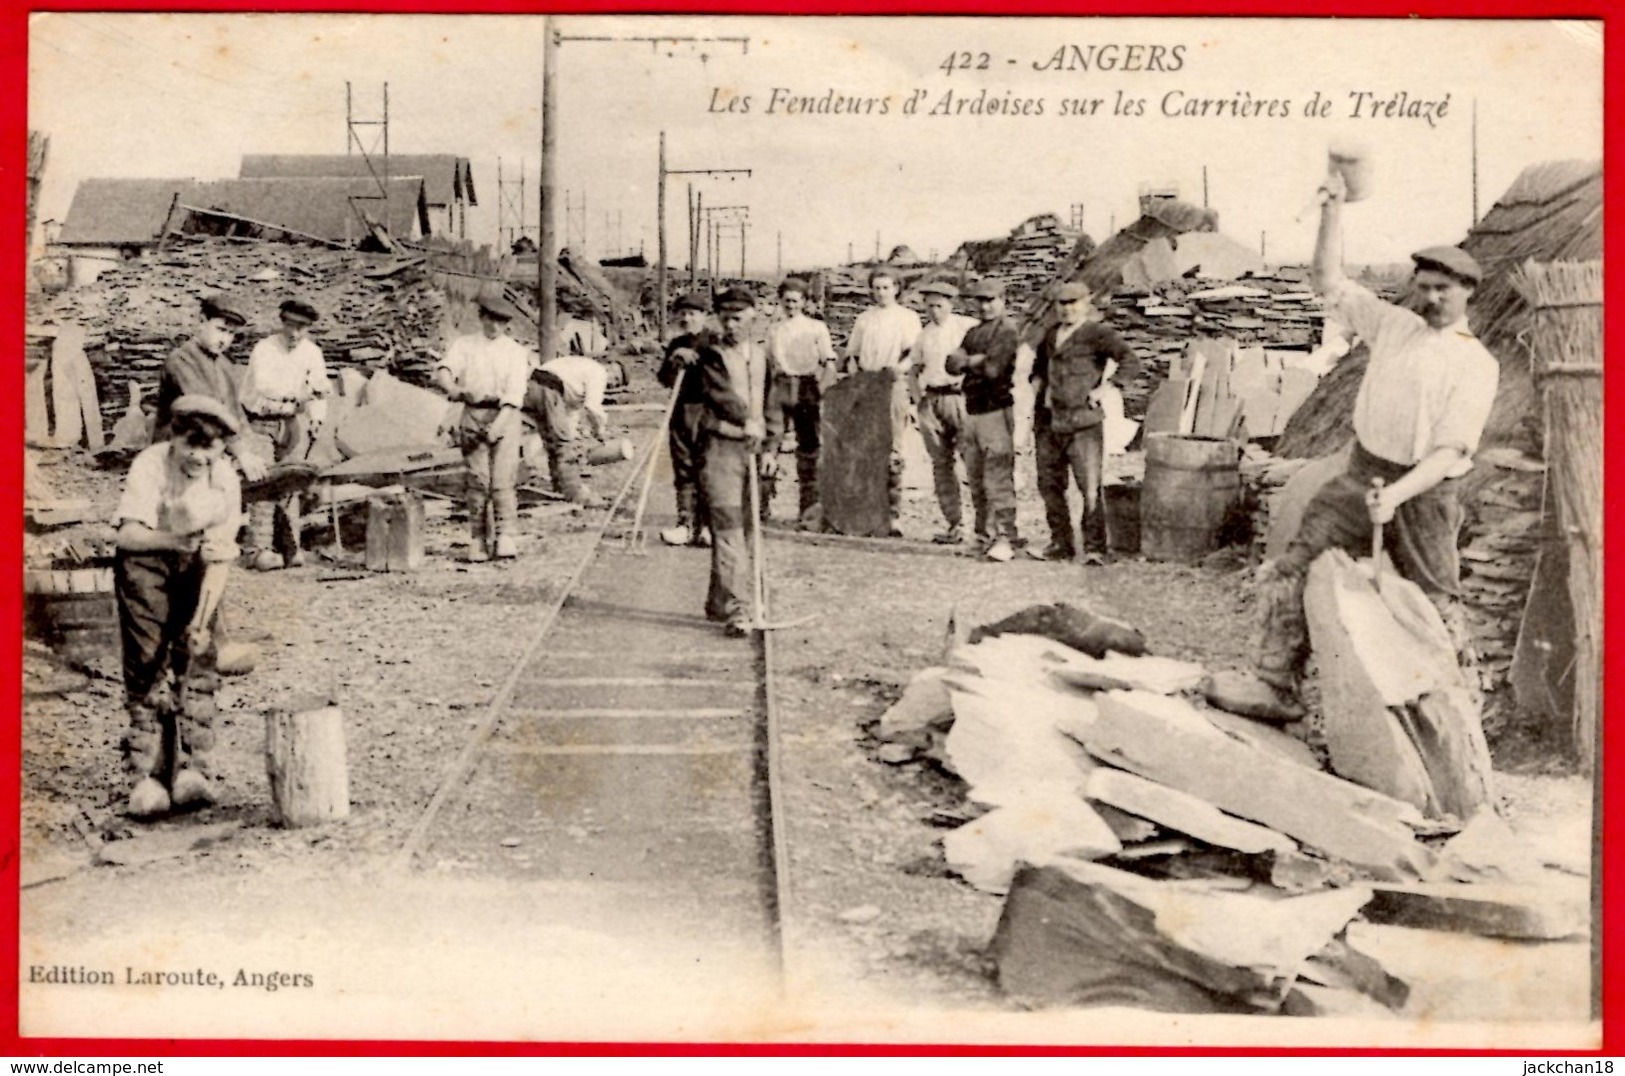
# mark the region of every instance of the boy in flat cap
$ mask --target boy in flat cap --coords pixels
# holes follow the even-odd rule
[[[762,467],[776,449],[780,418],[768,404],[770,387],[765,349],[751,337],[750,322],[756,304],[749,291],[734,288],[717,295],[716,308],[722,331],[700,346],[694,368],[703,386],[705,409],[702,421],[705,436],[703,483],[713,529],[712,568],[705,610],[708,619],[723,622],[728,636],[745,636],[751,615],[752,574],[746,540],[749,468]],[[753,528],[760,523],[752,518],[747,524]]]
[[[1337,546],[1357,555],[1370,549],[1373,523],[1383,524],[1384,545],[1400,573],[1423,589],[1439,610],[1471,685],[1476,688],[1473,650],[1460,603],[1458,537],[1463,515],[1456,485],[1469,469],[1494,402],[1500,366],[1467,327],[1467,305],[1483,274],[1475,260],[1459,247],[1433,247],[1417,252],[1411,285],[1419,313],[1387,302],[1342,274],[1341,219],[1345,188],[1341,175],[1333,174],[1322,188],[1323,208],[1312,269],[1314,286],[1324,297],[1328,311],[1370,344],[1370,360],[1353,408],[1355,442],[1347,472],[1327,483],[1306,508],[1295,540],[1261,575],[1261,619],[1255,671],[1270,690],[1266,702],[1283,718],[1302,716],[1296,693],[1309,646],[1302,596],[1309,566],[1322,551]]]
[[[259,341],[252,350],[239,393],[250,429],[268,439],[274,447],[274,461],[303,460],[321,423],[325,420],[329,385],[328,374],[321,348],[307,335],[318,316],[316,309],[307,301],[291,298],[280,303],[280,331]],[[299,495],[297,491],[280,501],[257,501],[249,508],[249,548],[252,555],[251,568],[262,571],[301,566]],[[292,536],[287,553],[278,554],[274,543],[279,520]]]
[[[191,338],[181,344],[166,358],[156,395],[154,440],[164,440],[170,436],[173,403],[183,395],[204,396],[217,400],[233,419],[234,429],[226,444],[226,454],[234,460],[245,478],[252,482],[264,477],[268,463],[244,441],[241,435],[246,426],[246,418],[240,403],[231,361],[225,355],[236,333],[248,323],[246,316],[236,302],[221,293],[201,298],[202,322]]]
[[[919,316],[898,302],[901,289],[900,279],[894,270],[883,266],[871,272],[868,283],[874,304],[857,316],[846,344],[846,371],[887,371],[893,378],[890,414],[892,431],[892,448],[888,461],[888,489],[892,536],[901,537],[896,521],[901,506],[904,465],[902,442],[906,432],[909,403],[904,377],[908,352],[917,340],[921,327]]]
[[[822,384],[836,356],[827,324],[804,312],[809,290],[807,282],[791,276],[777,287],[782,314],[767,329],[767,352],[772,371],[772,399],[770,405],[779,415],[782,428],[794,429],[798,491],[798,517],[805,515],[819,500],[817,484]],[[763,512],[773,497],[774,477],[766,478],[763,491]]]
[[[465,497],[472,538],[466,560],[476,562],[517,556],[517,477],[521,432],[520,411],[525,401],[530,361],[526,348],[507,335],[507,326],[518,311],[501,296],[489,295],[478,299],[480,332],[455,339],[435,372],[435,381],[451,400],[464,405],[454,436],[465,457]]]
[[[1013,379],[1020,334],[1005,313],[1003,288],[995,281],[983,281],[971,291],[980,319],[944,362],[948,374],[962,375],[966,422],[963,450],[971,490],[975,522],[984,557],[997,562],[1010,562],[1018,545],[1014,475]]]
[[[241,490],[236,470],[225,458],[226,443],[241,432],[237,419],[225,405],[210,397],[183,395],[169,402],[169,437],[146,448],[133,460],[116,513],[115,587],[118,606],[128,727],[120,743],[130,790],[126,810],[135,817],[151,817],[177,807],[214,802],[218,796],[209,763],[217,712],[216,615],[231,564],[238,554],[235,538],[241,522]]]
[[[947,529],[933,538],[940,544],[956,544],[962,541],[962,500],[957,464],[962,454],[967,420],[964,400],[962,375],[950,374],[945,367],[948,356],[959,349],[966,333],[977,324],[975,319],[953,312],[953,302],[960,292],[952,283],[935,281],[918,286],[925,299],[927,317],[910,354],[911,368],[915,371],[917,418],[922,439],[932,463],[934,491]]]
[[[1087,284],[1070,281],[1057,290],[1058,322],[1045,331],[1037,348],[1031,378],[1035,388],[1033,424],[1037,483],[1045,508],[1051,539],[1039,559],[1071,562],[1075,555],[1072,524],[1066,496],[1069,474],[1076,483],[1083,503],[1081,528],[1085,563],[1102,564],[1106,550],[1106,531],[1101,496],[1104,449],[1103,412],[1098,395],[1109,379],[1127,380],[1138,366],[1134,351],[1110,327],[1098,322]]]
[[[679,296],[674,303],[674,313],[680,332],[667,343],[657,378],[669,390],[682,381],[667,433],[677,510],[676,524],[659,532],[661,540],[668,545],[710,545],[709,522],[702,489],[705,394],[700,376],[684,374],[699,361],[699,348],[710,341],[710,331],[707,326],[710,304],[704,293],[692,292]]]

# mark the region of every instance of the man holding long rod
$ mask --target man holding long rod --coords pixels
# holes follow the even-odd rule
[[[1329,481],[1307,506],[1298,533],[1286,552],[1261,573],[1261,621],[1255,666],[1262,683],[1261,708],[1284,720],[1303,716],[1296,693],[1309,646],[1302,598],[1309,566],[1324,550],[1338,546],[1357,556],[1370,551],[1374,528],[1382,527],[1380,543],[1393,558],[1399,573],[1419,586],[1439,610],[1471,685],[1476,687],[1470,636],[1460,604],[1458,537],[1463,517],[1456,481],[1468,472],[1494,402],[1500,366],[1467,327],[1467,305],[1482,276],[1478,263],[1460,247],[1434,246],[1411,255],[1416,267],[1411,283],[1417,312],[1385,301],[1343,274],[1341,240],[1345,179],[1335,171],[1321,189],[1321,218],[1312,270],[1314,288],[1324,297],[1327,311],[1370,343],[1370,361],[1353,407],[1355,442],[1347,472]]]
[[[752,468],[770,469],[775,463],[781,416],[768,406],[769,384],[766,350],[751,336],[750,323],[756,305],[752,294],[736,287],[720,293],[714,303],[722,331],[698,348],[698,360],[686,376],[699,382],[704,401],[702,424],[705,437],[702,485],[713,528],[712,565],[705,611],[708,619],[723,622],[730,638],[748,635],[751,619],[752,570],[746,546],[746,526],[760,526],[756,519],[747,519],[746,503]]]

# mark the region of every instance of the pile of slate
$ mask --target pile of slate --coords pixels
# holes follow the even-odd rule
[[[200,296],[227,291],[244,307],[250,323],[234,340],[228,356],[243,363],[255,342],[277,329],[279,302],[290,296],[304,296],[321,314],[310,334],[321,347],[330,369],[388,370],[411,383],[426,384],[444,348],[449,296],[435,284],[429,258],[421,254],[374,254],[261,241],[190,237],[104,271],[93,284],[55,294],[37,314],[46,322],[83,325],[102,410],[110,421],[126,411],[133,383],[154,389],[165,356],[197,328]],[[534,340],[534,327],[520,319],[511,330],[522,340]]]
[[[1425,598],[1385,581],[1379,596],[1360,566],[1335,552],[1316,562],[1309,588],[1310,627],[1324,688],[1337,697],[1322,716],[1329,773],[1292,727],[1275,727],[1210,705],[1213,679],[1197,664],[1150,655],[1139,631],[1071,606],[1032,607],[951,643],[943,665],[919,673],[881,720],[882,759],[931,759],[964,781],[968,818],[942,840],[947,868],[974,887],[1006,898],[990,950],[1004,992],[1035,1006],[1124,1006],[1174,1012],[1390,1017],[1404,1010],[1410,988],[1386,970],[1378,954],[1394,951],[1394,935],[1374,927],[1396,925],[1528,940],[1572,939],[1590,926],[1585,865],[1518,839],[1494,811],[1487,750],[1437,617],[1428,618]]]
[[[984,277],[1005,285],[1007,310],[1015,317],[1024,314],[1055,277],[1060,266],[1075,253],[1087,253],[1094,243],[1081,232],[1065,228],[1054,214],[1041,214],[1023,222],[1010,232],[1008,247],[1002,257],[986,272]]]

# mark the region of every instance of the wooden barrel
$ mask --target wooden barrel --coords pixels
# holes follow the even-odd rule
[[[1236,441],[1157,433],[1146,438],[1146,468],[1140,503],[1141,547],[1146,558],[1159,561],[1194,562],[1218,547],[1222,531],[1241,498],[1240,445]]]
[[[117,608],[111,567],[86,566],[62,569],[31,569],[24,572],[26,616],[29,627],[46,641],[58,655],[69,660],[88,661],[116,653],[119,645]]]

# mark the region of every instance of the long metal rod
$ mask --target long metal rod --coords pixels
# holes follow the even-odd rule
[[[752,532],[752,570],[755,623],[764,626],[753,632],[763,671],[759,697],[762,719],[756,731],[752,770],[753,794],[759,817],[758,856],[760,875],[760,892],[769,947],[781,993],[787,993],[787,950],[783,926],[785,909],[788,903],[790,873],[781,784],[782,752],[772,687],[774,672],[773,631],[766,628],[768,617],[760,503],[760,453],[752,453],[749,464],[750,527]]]
[[[648,456],[631,529],[628,533],[625,546],[627,550],[641,549],[646,543],[642,522],[650,493],[661,446],[667,439],[669,428],[688,369],[680,371],[670,393],[653,446]]]

